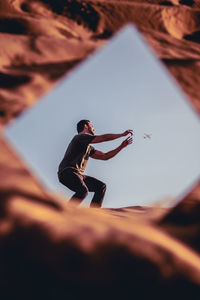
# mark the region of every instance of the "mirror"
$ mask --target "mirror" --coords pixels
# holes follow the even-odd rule
[[[120,152],[117,156],[107,161],[101,161],[90,158],[86,171],[87,174],[101,180],[107,184],[107,190],[102,207],[152,206],[156,205],[171,206],[176,204],[192,187],[198,179],[200,172],[200,125],[198,116],[175,81],[163,65],[156,57],[139,32],[133,25],[128,25],[121,30],[109,41],[107,45],[99,50],[74,69],[72,73],[61,80],[53,90],[44,96],[40,102],[20,116],[20,118],[7,127],[4,133],[6,137],[22,156],[41,181],[50,191],[59,192],[68,198],[73,194],[69,189],[60,184],[57,178],[57,172],[58,166],[63,157],[67,147],[72,138],[76,133],[76,123],[82,119],[90,119],[97,135],[108,133],[121,133],[127,129],[134,129],[134,142]],[[116,140],[93,145],[96,149],[106,152],[112,150],[122,142],[123,138]],[[88,195],[82,205],[89,205],[92,195]]]

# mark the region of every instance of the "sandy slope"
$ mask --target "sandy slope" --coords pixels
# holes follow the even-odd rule
[[[123,297],[127,294],[139,293],[141,298],[152,296],[160,299],[187,296],[191,298],[194,293],[200,293],[199,221],[200,211],[200,185],[181,203],[173,209],[165,210],[160,208],[134,207],[118,209],[100,209],[77,208],[67,205],[65,200],[55,195],[48,195],[1,136],[0,141],[1,152],[0,157],[1,176],[0,187],[1,202],[0,235],[0,288],[4,299],[18,296],[22,298],[37,299],[40,292],[40,299],[60,299],[61,295],[74,299],[84,296],[97,299],[101,297]],[[153,0],[105,1],[29,0],[0,0],[0,110],[1,130],[26,108],[34,104],[42,94],[51,88],[63,74],[69,71],[96,49],[105,44],[112,35],[127,22],[135,22],[156,53],[160,57],[191,100],[198,112],[200,112],[200,66],[199,62],[200,56],[200,1],[184,0],[159,1]]]

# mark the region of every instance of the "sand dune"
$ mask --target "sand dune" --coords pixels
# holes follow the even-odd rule
[[[100,209],[76,208],[67,204],[66,200],[56,195],[49,195],[1,136],[0,141],[1,152],[0,156],[1,178],[0,184],[1,206],[0,233],[0,286],[3,299],[16,297],[35,299],[40,295],[40,299],[59,299],[63,296],[71,298],[90,297],[97,299],[101,297],[126,297],[139,293],[141,298],[152,296],[159,299],[180,298],[186,296],[192,298],[195,293],[200,293],[199,220],[200,184],[190,195],[174,208],[168,209],[145,207],[132,207],[117,209]],[[200,52],[199,48],[200,34],[200,1],[179,0],[161,1],[153,0],[105,1],[29,0],[0,0],[0,109],[1,131],[10,122],[20,115],[25,109],[37,102],[40,96],[51,89],[58,80],[82,61],[95,50],[104,45],[115,32],[128,22],[135,22],[155,52],[159,56],[190,99],[197,111],[200,112]]]

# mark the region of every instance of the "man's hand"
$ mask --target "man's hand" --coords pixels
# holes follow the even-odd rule
[[[129,129],[130,130],[126,130],[122,135],[123,136],[127,136],[129,133],[132,137],[133,135],[133,130]]]
[[[124,140],[121,144],[122,148],[124,148],[130,144],[132,144],[133,140],[133,138],[132,137],[128,137],[128,138]]]

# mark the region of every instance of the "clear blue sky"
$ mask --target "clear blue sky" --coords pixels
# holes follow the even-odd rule
[[[108,161],[98,161],[90,158],[86,171],[88,175],[93,176],[107,183],[107,191],[102,207],[121,207],[139,205],[152,205],[158,201],[170,197],[179,199],[197,179],[200,173],[200,124],[199,119],[182,92],[138,32],[133,26],[128,26],[119,32],[105,47],[100,49],[77,67],[67,77],[63,78],[55,88],[45,95],[41,101],[32,108],[28,110],[15,122],[6,129],[5,134],[48,188],[69,197],[74,193],[59,183],[57,177],[57,168],[71,139],[76,133],[76,123],[82,119],[90,119],[97,134],[112,133],[120,133],[128,129],[133,129],[135,135],[133,144],[124,149],[115,157]],[[122,142],[123,138],[117,140],[100,144],[95,144],[95,148],[104,151],[110,151]],[[86,205],[91,201],[92,194],[82,203]],[[144,133],[152,134],[151,139],[144,139]]]

